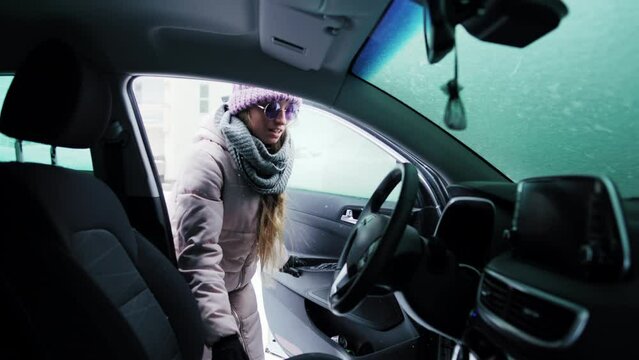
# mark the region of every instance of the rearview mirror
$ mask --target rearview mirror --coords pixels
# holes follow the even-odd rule
[[[422,0],[424,11],[424,32],[426,43],[428,59],[431,64],[439,61],[452,50],[455,44],[454,29],[456,25],[461,24],[470,34],[483,41],[518,47],[525,47],[557,27],[561,19],[569,12],[562,0]]]

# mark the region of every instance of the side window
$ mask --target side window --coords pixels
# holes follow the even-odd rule
[[[295,161],[292,174],[288,184],[291,188],[364,198],[369,198],[383,178],[396,164],[395,159],[386,152],[350,127],[334,115],[306,104],[301,110],[298,121],[289,127],[295,147]],[[394,190],[388,200],[396,200],[399,192]]]
[[[233,85],[228,83],[177,78],[153,77],[137,77],[133,83],[133,89],[136,101],[138,106],[160,178],[165,194],[170,191],[180,173],[182,165],[199,127],[200,122],[212,116],[215,111],[223,104],[222,97],[230,94]]]
[[[200,112],[201,114],[205,114],[209,113],[209,105],[210,101],[209,90],[209,85],[207,84],[200,84]]]
[[[395,165],[395,159],[363,136],[352,129],[334,115],[305,104],[301,109],[297,120],[289,126],[294,146],[295,160],[291,177],[288,184],[289,188],[365,198],[369,198],[381,180]],[[181,170],[182,164],[201,122],[211,117],[223,103],[223,99],[231,93],[232,87],[231,83],[174,78],[140,77],[134,80],[133,89],[165,194],[170,191]],[[389,200],[396,200],[398,191],[390,195]]]
[[[58,147],[56,151],[57,165],[78,170],[87,171],[92,171],[93,169],[91,154],[89,149],[74,149]],[[51,164],[51,146],[32,142],[23,141],[22,144],[24,162],[30,162],[47,164]],[[0,161],[4,162],[16,160],[15,139],[9,137],[0,133]],[[2,108],[5,98],[13,77],[8,75],[0,76],[0,108]]]

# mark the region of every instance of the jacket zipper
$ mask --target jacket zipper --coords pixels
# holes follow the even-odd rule
[[[245,262],[242,267],[242,268],[240,272],[239,279],[238,283],[236,287],[233,291],[240,289],[242,286],[242,285],[244,278],[245,269],[244,265],[247,263]]]
[[[239,281],[236,287],[233,291],[237,290],[243,286],[244,277],[245,277],[246,268],[246,264],[250,256],[253,255],[253,252],[257,244],[257,241],[255,241],[251,248],[249,252],[249,254],[245,259],[241,269],[239,277]]]
[[[233,306],[231,306],[231,310],[233,315],[236,320],[238,327],[239,334],[244,349],[247,351],[247,347],[246,338],[245,339],[243,328],[244,328],[243,323],[239,315],[235,310]]]

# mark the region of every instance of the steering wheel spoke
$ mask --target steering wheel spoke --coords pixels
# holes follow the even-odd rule
[[[353,265],[356,266],[357,271],[362,271],[366,266],[369,260],[374,254],[379,244],[379,240],[376,240],[368,246],[368,248],[359,256],[359,260]]]
[[[350,288],[356,276],[349,276],[347,266],[343,266],[337,274],[333,283],[331,287],[331,296],[336,295],[343,295],[345,291]]]

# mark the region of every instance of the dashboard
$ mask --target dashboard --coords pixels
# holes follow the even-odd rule
[[[473,198],[491,202],[494,206],[494,219],[488,258],[484,263],[473,264],[480,274],[471,310],[461,334],[456,334],[467,350],[478,358],[606,358],[625,355],[633,351],[636,340],[635,331],[639,318],[639,284],[635,273],[637,261],[636,244],[639,238],[639,201],[621,199],[613,183],[605,177],[587,176],[557,176],[528,179],[516,184],[472,183],[454,185],[449,188],[450,198]],[[448,221],[466,228],[463,239],[455,238],[455,242],[465,242],[471,247],[481,240],[471,234],[465,224],[469,216],[459,217]],[[452,232],[441,237],[457,237]]]

